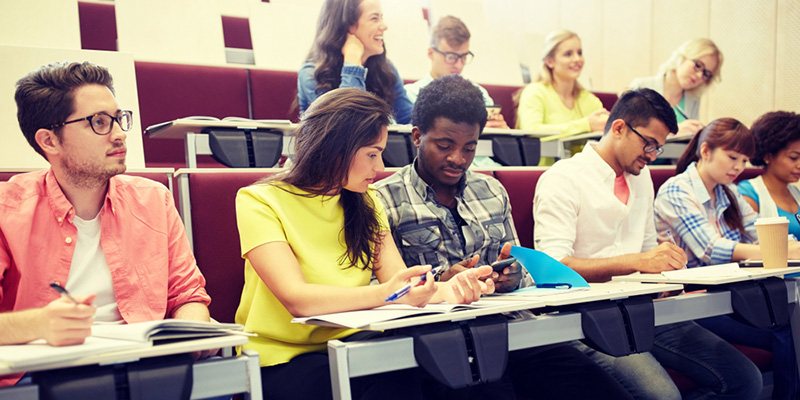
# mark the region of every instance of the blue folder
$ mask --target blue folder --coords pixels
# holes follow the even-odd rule
[[[510,255],[518,260],[518,261],[530,274],[538,288],[567,288],[590,287],[585,279],[572,269],[542,252],[532,249],[517,246],[513,246]]]

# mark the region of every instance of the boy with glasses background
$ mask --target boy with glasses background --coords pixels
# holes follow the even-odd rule
[[[445,16],[439,20],[436,25],[432,27],[430,45],[427,53],[431,61],[431,70],[429,75],[413,83],[405,85],[408,98],[415,103],[421,89],[425,87],[435,79],[452,74],[461,74],[465,66],[472,61],[474,55],[469,49],[471,35],[465,24],[458,18],[451,16]],[[501,113],[497,112],[493,114],[487,122],[486,127],[507,129],[508,126]],[[494,106],[495,102],[484,88],[473,82],[474,85],[480,89],[486,106]]]

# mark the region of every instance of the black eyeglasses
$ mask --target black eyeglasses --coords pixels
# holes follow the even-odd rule
[[[649,140],[642,135],[635,129],[626,121],[625,122],[626,124],[631,131],[632,131],[644,141],[645,145],[643,149],[645,153],[651,153],[656,152],[656,157],[662,154],[664,150],[662,146],[660,146],[657,142]]]
[[[462,54],[458,54],[453,52],[444,52],[435,47],[431,47],[434,51],[444,56],[445,62],[449,64],[454,64],[460,59],[464,60],[464,64],[469,64],[472,60],[474,58],[474,54],[470,51],[466,53]]]
[[[83,121],[89,121],[91,127],[95,134],[100,135],[107,135],[112,131],[114,120],[118,123],[122,131],[126,132],[130,130],[132,126],[132,118],[133,112],[129,110],[117,110],[115,117],[105,112],[98,113],[85,117],[49,126],[47,129],[56,129],[72,123]]]
[[[704,79],[708,82],[709,81],[713,78],[713,74],[710,70],[706,69],[704,64],[700,60],[696,59],[693,59],[695,72],[697,72],[702,71],[702,75]]]

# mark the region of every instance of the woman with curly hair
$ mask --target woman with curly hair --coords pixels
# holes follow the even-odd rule
[[[409,124],[413,105],[406,95],[402,80],[397,70],[386,57],[383,34],[388,28],[384,22],[379,0],[326,0],[322,7],[317,24],[315,39],[306,61],[298,73],[298,103],[301,115],[317,97],[333,89],[343,87],[354,87],[372,92],[392,106],[394,120],[401,124]]]
[[[752,179],[740,182],[738,186],[740,192],[751,206],[762,217],[772,217],[783,216],[789,220],[789,233],[800,240],[800,223],[794,215],[800,211],[800,189],[795,185],[800,179],[800,115],[793,112],[777,111],[764,114],[752,125],[752,132],[755,138],[756,148],[755,156],[751,159],[751,163],[764,168],[762,175]]]

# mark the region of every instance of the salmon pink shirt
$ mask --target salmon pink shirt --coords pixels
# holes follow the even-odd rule
[[[173,310],[186,303],[197,302],[208,305],[211,301],[204,288],[205,280],[197,267],[171,194],[163,185],[148,179],[123,175],[110,178],[104,205],[100,211],[101,231],[100,243],[110,268],[113,286],[120,313],[125,322],[130,323],[168,318]],[[77,229],[73,223],[74,209],[61,190],[52,169],[14,175],[8,182],[0,183],[0,313],[43,307],[60,296],[48,286],[53,281],[66,284],[77,237]]]

